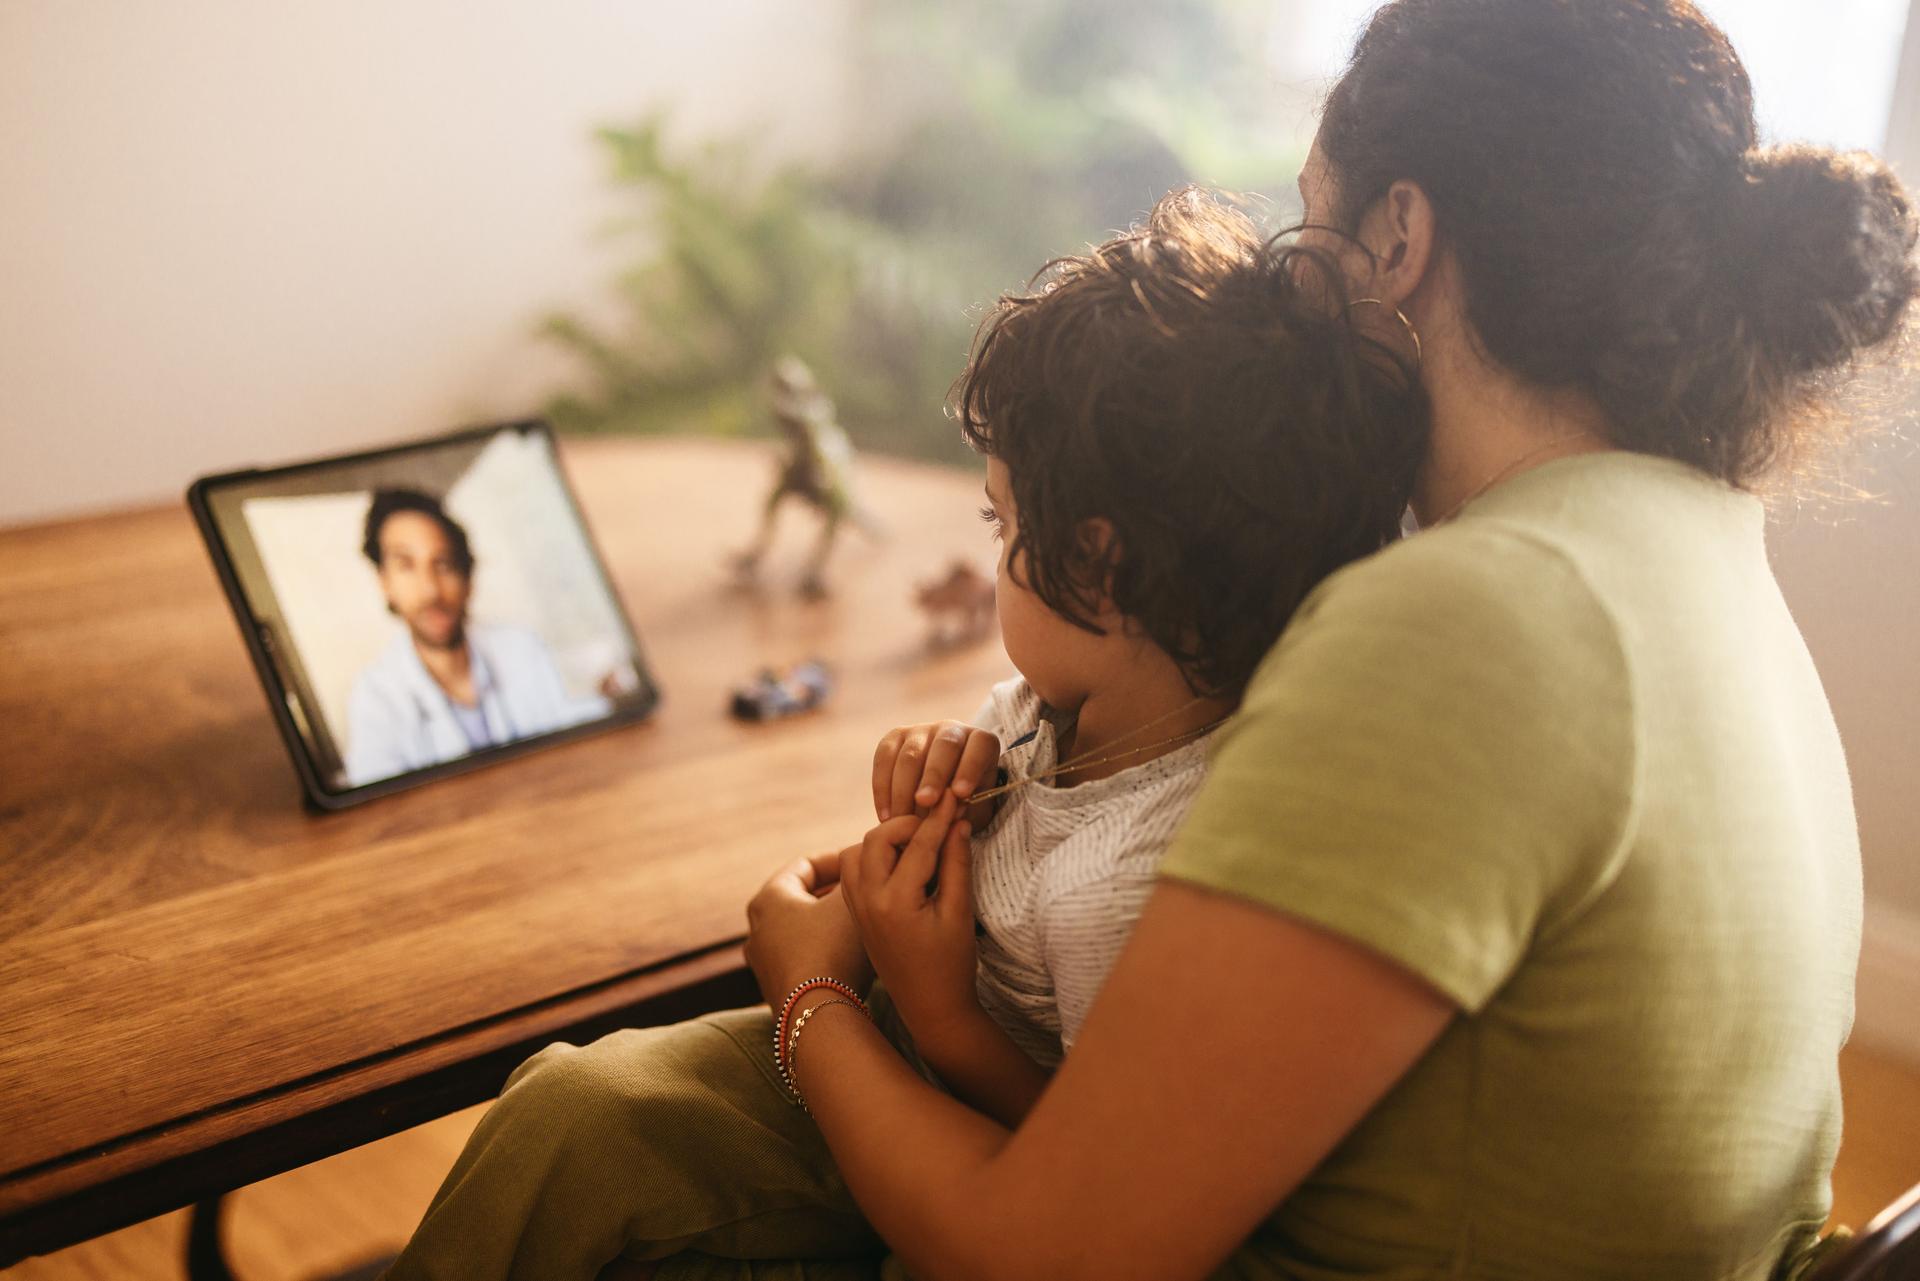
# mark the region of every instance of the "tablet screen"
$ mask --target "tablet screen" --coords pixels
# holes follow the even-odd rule
[[[543,424],[519,422],[394,449],[203,480],[190,495],[307,788],[321,804],[341,804],[586,728],[643,716],[657,697],[635,636],[610,586],[556,458],[552,436]]]

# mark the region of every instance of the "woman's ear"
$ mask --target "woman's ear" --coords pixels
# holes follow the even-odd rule
[[[1436,258],[1437,227],[1433,207],[1423,188],[1408,179],[1395,181],[1382,198],[1374,203],[1362,219],[1358,237],[1372,254],[1373,270],[1368,293],[1389,305],[1404,309],[1408,300],[1428,278]]]

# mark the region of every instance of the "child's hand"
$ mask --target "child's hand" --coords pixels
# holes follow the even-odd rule
[[[898,816],[927,815],[948,789],[963,801],[974,792],[990,787],[995,779],[1001,748],[997,735],[955,720],[892,729],[880,742],[874,757],[872,783],[877,817],[883,824]],[[979,828],[990,824],[994,809],[990,802],[971,807],[967,819]]]
[[[799,859],[778,871],[751,900],[747,907],[748,931],[745,953],[765,999],[777,1011],[787,992],[810,976],[832,976],[864,991],[873,973],[862,950],[857,926],[833,899],[840,892],[845,865],[861,852],[858,846],[837,853]]]
[[[848,851],[841,864],[842,889],[870,960],[916,1039],[933,1037],[980,1012],[975,991],[976,954],[969,823],[957,819],[959,803],[949,791],[925,820],[908,815],[884,822],[869,832],[858,851]],[[938,887],[930,897],[928,887],[938,873]]]

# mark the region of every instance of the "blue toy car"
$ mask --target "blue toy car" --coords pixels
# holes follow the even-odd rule
[[[753,722],[764,722],[814,710],[823,704],[832,691],[833,681],[830,671],[823,663],[814,660],[797,664],[783,676],[770,669],[763,671],[752,683],[735,689],[731,702],[731,713],[736,719]]]

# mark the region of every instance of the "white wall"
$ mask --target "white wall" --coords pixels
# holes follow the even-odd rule
[[[671,101],[676,130],[691,138],[765,127],[769,155],[815,155],[838,148],[853,118],[842,54],[849,10],[836,0],[705,0],[696,6],[617,0],[356,0],[263,4],[245,0],[167,0],[167,4],[21,0],[0,5],[0,525],[176,497],[189,479],[206,471],[369,445],[532,409],[573,370],[562,353],[531,335],[542,313],[595,301],[623,254],[595,233],[616,210],[590,130]]]
[[[1867,908],[1859,997],[1861,1037],[1920,1059],[1920,668],[1920,454],[1910,425],[1905,435],[1888,441],[1850,475],[1873,495],[1870,499],[1818,504],[1776,518],[1768,537],[1777,575],[1823,680],[1846,748],[1860,826]],[[1909,391],[1908,422],[1920,409],[1920,393]]]
[[[1857,1036],[1920,1061],[1920,385],[1914,370],[1908,370],[1886,408],[1900,431],[1858,467],[1853,478],[1877,500],[1816,507],[1775,524],[1770,537],[1777,573],[1826,686],[1846,747],[1860,822],[1868,912],[1858,990]],[[1884,153],[1912,190],[1920,191],[1920,20],[1908,21]]]
[[[1850,473],[1873,497],[1819,505],[1777,517],[1769,534],[1776,572],[1818,667],[1842,731],[1859,814],[1869,897],[1920,917],[1920,453],[1909,438],[1891,440],[1873,454],[1872,463]]]

